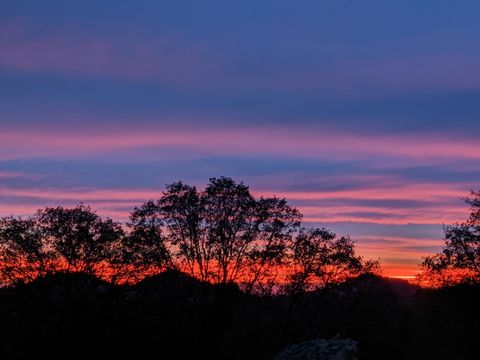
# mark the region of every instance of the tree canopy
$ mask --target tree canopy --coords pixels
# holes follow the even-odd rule
[[[365,261],[361,256],[356,255],[354,242],[349,236],[338,237],[332,232],[324,228],[302,228],[297,235],[292,245],[292,250],[290,254],[290,260],[288,268],[288,282],[285,288],[286,291],[293,294],[302,293],[313,288],[323,287],[341,282],[364,273],[380,274],[380,265],[378,261],[374,260]]]
[[[85,272],[110,281],[137,281],[146,276],[172,269],[180,270],[202,281],[220,284],[237,283],[247,292],[272,291],[273,287],[288,284],[297,291],[341,281],[366,271],[373,271],[378,263],[365,261],[355,254],[354,242],[348,237],[337,237],[328,230],[301,227],[302,214],[281,197],[255,197],[244,183],[225,177],[211,178],[203,191],[182,182],[168,184],[160,199],[147,201],[131,211],[129,223],[125,224],[102,218],[89,207],[82,204],[72,208],[57,207],[40,210],[33,216],[26,218],[5,217],[0,219],[0,274],[2,282],[29,281],[38,276],[56,272]]]
[[[445,244],[441,252],[431,256],[426,257],[421,264],[425,272],[420,277],[425,278],[434,285],[441,285],[463,281],[480,281],[480,191],[472,191],[470,197],[463,199],[470,207],[470,214],[467,220],[463,222],[450,225],[444,227],[444,234]]]
[[[272,268],[282,264],[292,235],[300,225],[301,215],[297,209],[289,205],[286,200],[273,197],[256,199],[250,192],[248,186],[228,178],[213,178],[202,192],[195,187],[179,182],[168,185],[162,197],[156,201],[149,201],[133,211],[130,226],[133,234],[143,234],[140,242],[149,244],[148,258],[141,260],[147,263],[152,259],[164,261],[166,265],[175,266],[202,280],[217,283],[239,282],[250,288],[272,276]]]
[[[109,274],[107,267],[117,261],[120,242],[125,235],[121,224],[110,219],[103,219],[87,206],[79,205],[70,209],[59,207],[40,210],[33,216],[25,219],[10,217],[0,218],[0,275],[4,282],[13,282],[21,280],[31,280],[38,276],[60,271],[73,272],[84,272],[106,278]]]

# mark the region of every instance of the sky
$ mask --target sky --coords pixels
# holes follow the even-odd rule
[[[300,0],[186,1],[112,1],[18,0],[2,3],[0,14],[0,215],[26,216],[45,206],[89,204],[101,214],[125,221],[131,208],[160,195],[166,184],[178,180],[204,187],[210,177],[229,176],[246,183],[256,195],[274,195],[285,197],[303,212],[305,225],[326,227],[341,235],[349,234],[357,243],[359,253],[368,258],[381,258],[385,276],[415,276],[422,257],[441,250],[444,226],[467,218],[468,210],[461,198],[480,187],[480,30],[478,1],[411,0],[397,1]]]

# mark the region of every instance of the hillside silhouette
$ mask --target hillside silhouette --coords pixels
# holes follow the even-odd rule
[[[289,345],[312,339],[340,337],[355,339],[359,345],[359,357],[367,359],[475,359],[476,350],[474,346],[479,318],[476,306],[480,298],[480,286],[462,285],[439,289],[422,289],[410,284],[383,278],[373,275],[365,275],[328,288],[321,289],[305,294],[296,302],[295,311],[289,316],[292,299],[287,295],[261,296],[243,293],[235,284],[208,284],[177,271],[169,271],[150,277],[134,285],[114,285],[84,273],[60,273],[39,278],[31,282],[0,290],[1,356],[6,359],[23,359],[41,356],[81,359],[122,357],[183,359],[194,358],[229,359],[270,359]]]

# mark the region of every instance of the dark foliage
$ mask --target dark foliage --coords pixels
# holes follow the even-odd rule
[[[348,337],[358,341],[361,359],[474,359],[476,353],[475,342],[479,317],[476,307],[480,299],[479,286],[464,285],[437,290],[420,290],[403,282],[385,279],[372,275],[363,275],[342,284],[303,294],[287,328],[287,315],[290,299],[287,295],[269,296],[257,296],[244,293],[234,283],[211,285],[176,271],[168,271],[146,279],[135,285],[113,285],[87,274],[58,273],[39,278],[32,282],[0,290],[0,321],[1,325],[0,357],[6,359],[57,358],[81,359],[130,357],[135,358],[180,359],[198,358],[217,359],[269,359],[288,345],[315,338]]]
[[[225,285],[234,282],[246,293],[270,294],[281,288],[287,293],[296,294],[343,281],[349,277],[378,270],[378,262],[364,260],[355,254],[355,242],[348,237],[338,237],[327,229],[301,228],[301,213],[284,199],[273,197],[254,198],[247,186],[228,177],[211,178],[203,191],[181,182],[169,184],[160,199],[148,201],[132,210],[127,232],[120,223],[100,217],[89,207],[82,204],[72,208],[57,207],[40,210],[33,216],[25,219],[12,217],[0,218],[0,285],[31,281],[38,277],[61,272],[81,272],[91,274],[114,283],[136,283],[145,277],[175,269],[180,270],[202,281]]]
[[[82,273],[58,273],[39,278],[29,284],[19,284],[12,288],[3,289],[0,296],[1,336],[0,357],[4,359],[22,359],[42,357],[60,358],[65,357],[89,358],[97,354],[106,355],[113,349],[110,344],[118,339],[119,334],[115,332],[119,325],[123,323],[121,314],[117,312],[115,303],[118,298],[119,289],[90,275]]]
[[[464,222],[446,226],[444,230],[445,245],[440,253],[425,258],[422,263],[424,271],[420,280],[426,278],[431,282],[438,286],[447,285],[456,282],[465,282],[478,283],[480,280],[480,192],[471,191],[471,196],[464,199],[466,203],[470,206],[470,214],[467,220]]]
[[[149,201],[132,211],[130,227],[132,230],[130,240],[126,243],[134,250],[129,252],[137,256],[132,263],[135,267],[144,266],[155,266],[161,271],[167,267],[177,267],[203,281],[225,284],[233,281],[242,285],[245,290],[251,292],[259,286],[275,280],[275,268],[282,264],[292,239],[292,234],[299,228],[301,216],[297,209],[287,204],[286,200],[274,197],[256,199],[250,192],[249,188],[241,182],[237,184],[231,177],[211,178],[204,190],[179,182],[168,185],[162,197],[156,201]]]
[[[29,281],[41,276],[58,272],[82,272],[107,278],[111,280],[116,275],[112,268],[120,262],[121,241],[124,237],[124,232],[120,224],[109,219],[103,219],[87,206],[79,205],[73,208],[67,208],[59,207],[40,210],[33,216],[26,219],[10,217],[0,218],[0,283],[14,283],[20,281]]]

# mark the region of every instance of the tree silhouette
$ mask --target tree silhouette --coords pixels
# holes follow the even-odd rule
[[[374,273],[376,274],[380,272],[380,266],[378,261],[372,260],[365,261],[362,257],[355,254],[355,242],[348,236],[340,237],[328,230],[323,228],[304,228],[299,231],[292,245],[291,257],[288,268],[288,282],[283,290],[292,295],[301,294],[309,290],[316,288],[320,288],[345,281],[347,278],[357,276],[363,273]]]
[[[294,324],[298,322],[298,316],[308,308],[310,299],[307,295],[313,290],[326,290],[352,277],[356,277],[362,274],[380,274],[380,265],[378,261],[372,260],[365,261],[361,256],[356,255],[354,242],[349,236],[338,237],[332,232],[324,228],[301,228],[295,237],[288,252],[288,259],[286,269],[287,274],[286,281],[281,288],[281,292],[287,296],[288,302],[284,328],[282,338],[286,341],[290,339]],[[309,321],[314,321],[317,315],[317,311],[313,311],[309,313]]]
[[[204,217],[204,211],[203,200],[196,187],[177,182],[169,185],[158,203],[159,212],[164,220],[164,224],[169,235],[170,244],[176,249],[175,255],[180,261],[181,268],[186,268],[190,274],[195,276],[204,281],[210,280],[210,264],[213,257],[213,250],[210,244],[206,231],[206,223]]]
[[[9,217],[0,220],[0,272],[3,278],[10,281],[27,280],[55,271],[82,272],[103,277],[113,276],[115,271],[112,266],[118,256],[120,242],[125,234],[120,224],[109,219],[104,220],[91,210],[89,206],[79,205],[70,209],[60,207],[40,209],[34,216],[24,219]]]
[[[165,236],[162,232],[164,222],[159,213],[157,204],[152,201],[148,201],[139,208],[135,208],[130,215],[130,222],[127,224],[131,231],[123,239],[121,253],[121,264],[125,266],[126,280],[133,280],[134,282],[146,276],[161,272],[168,268],[174,268],[171,251],[168,247],[167,241]]]
[[[248,293],[267,294],[287,282],[285,289],[294,293],[300,293],[316,287],[323,287],[378,267],[378,263],[365,261],[355,254],[354,243],[349,237],[337,237],[328,230],[300,228],[301,214],[284,199],[273,197],[255,198],[245,184],[227,177],[211,178],[204,190],[179,182],[168,184],[160,199],[146,202],[132,211],[126,230],[119,223],[107,218],[103,219],[88,207],[81,204],[73,208],[48,207],[25,219],[10,217],[0,218],[0,274],[2,282],[29,281],[39,276],[55,272],[82,272],[115,282],[137,282],[145,277],[171,269],[180,270],[202,281],[220,284],[235,283]]]
[[[472,190],[471,195],[463,200],[470,206],[470,216],[465,222],[453,224],[445,227],[444,232],[445,245],[440,253],[430,256],[425,257],[421,265],[424,270],[423,274],[420,276],[420,280],[427,278],[431,285],[442,285],[459,281],[480,281],[480,191],[476,192]]]
[[[0,276],[1,282],[12,283],[22,280],[32,280],[38,276],[47,274],[52,268],[52,263],[55,258],[53,251],[44,246],[43,239],[43,233],[37,223],[35,218],[23,219],[11,217],[0,218]]]
[[[133,234],[139,231],[150,236],[141,241],[158,245],[155,251],[162,259],[173,258],[175,266],[202,280],[225,284],[229,282],[241,283],[250,290],[267,277],[273,275],[271,268],[281,263],[283,259],[293,232],[298,228],[301,216],[298,210],[288,205],[286,200],[274,197],[255,199],[248,187],[241,182],[237,184],[231,177],[211,178],[204,191],[199,191],[194,187],[179,182],[168,185],[162,197],[156,202],[150,201],[135,209],[131,216]],[[163,256],[164,249],[168,249],[171,255]],[[144,232],[145,223],[150,230]]]

